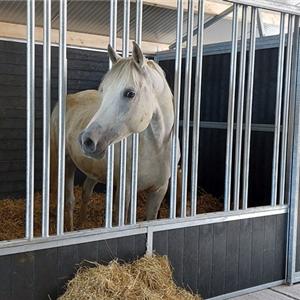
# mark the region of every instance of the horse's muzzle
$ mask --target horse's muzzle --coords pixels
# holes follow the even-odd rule
[[[103,145],[103,143],[99,144],[99,139],[101,127],[97,124],[92,124],[90,127],[80,133],[79,138],[79,143],[81,147],[82,152],[87,156],[97,159],[101,159],[104,157],[106,150],[107,146]]]

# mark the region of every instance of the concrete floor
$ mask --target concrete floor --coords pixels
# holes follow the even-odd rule
[[[273,288],[260,291],[245,295],[237,297],[231,298],[233,300],[292,300],[290,299],[296,300],[300,299],[300,284],[298,284],[291,286],[287,286],[285,285]]]

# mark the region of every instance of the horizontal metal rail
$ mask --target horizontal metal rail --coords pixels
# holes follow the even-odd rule
[[[90,229],[74,232],[65,232],[63,236],[52,236],[45,238],[38,237],[31,240],[24,239],[12,241],[4,241],[0,242],[0,256],[5,255],[58,247],[79,244],[96,241],[147,233],[149,229],[153,232],[182,228],[233,221],[267,216],[278,215],[287,213],[288,208],[286,206],[269,207],[271,206],[264,207],[250,208],[244,211],[218,212],[205,214],[187,218],[164,219],[153,221],[142,222],[138,224],[120,227],[104,228]]]

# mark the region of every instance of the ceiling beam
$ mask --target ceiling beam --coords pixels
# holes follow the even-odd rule
[[[103,49],[107,49],[109,42],[109,36],[91,34],[69,31],[67,33],[67,45],[81,47],[86,48]],[[0,22],[0,38],[9,38],[13,39],[26,40],[26,25],[16,24],[12,23]],[[161,43],[157,43],[142,41],[142,49],[144,53],[149,54],[153,54],[159,51],[167,50],[169,45]],[[43,27],[36,27],[35,36],[36,42],[43,42]],[[53,28],[51,35],[53,44],[58,44],[59,40],[59,30]],[[122,50],[122,39],[117,38],[116,44],[117,50]],[[131,42],[130,45],[131,48]]]

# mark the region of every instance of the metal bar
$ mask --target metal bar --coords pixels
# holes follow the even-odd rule
[[[239,85],[237,105],[237,125],[236,134],[235,157],[234,182],[234,210],[239,210],[240,194],[240,185],[241,179],[240,177],[241,169],[242,135],[243,131],[243,116],[244,102],[245,80],[246,61],[247,47],[247,24],[248,26],[247,17],[247,6],[242,6],[242,24],[241,43],[240,58],[239,81]]]
[[[287,206],[278,206],[274,208],[269,206],[263,207],[250,208],[246,211],[216,212],[205,214],[200,214],[194,217],[186,218],[153,220],[133,225],[128,225],[121,228],[116,227],[110,228],[98,228],[67,232],[62,236],[52,235],[46,238],[38,237],[30,241],[23,239],[8,241],[0,241],[0,256],[5,255],[58,247],[72,245],[76,245],[84,243],[123,237],[132,235],[145,234],[148,232],[148,227],[153,232],[183,228],[187,228],[195,226],[214,224],[249,219],[254,219],[260,217],[281,215],[286,214],[288,210]]]
[[[44,26],[43,33],[44,31],[43,60],[43,176],[42,199],[42,236],[45,237],[49,236],[49,210],[50,178],[50,126],[51,104],[51,1],[44,1]]]
[[[67,17],[67,0],[60,0],[60,8],[59,31],[59,100],[58,98],[59,106],[59,120],[58,143],[58,184],[57,207],[57,234],[60,235],[64,233],[64,213],[65,191],[65,119],[66,101],[67,79],[67,71],[66,48]]]
[[[194,13],[193,0],[189,0],[188,5],[188,30],[187,28],[188,35],[186,51],[187,51],[186,58],[185,75],[184,98],[184,111],[183,122],[182,145],[182,183],[181,206],[181,217],[186,217],[187,192],[188,170],[189,143],[189,133],[190,111],[190,98],[191,94],[192,60],[193,36],[192,34]]]
[[[120,143],[120,169],[119,202],[119,221],[118,225],[121,226],[125,225],[125,218],[126,196],[126,170],[127,148],[127,139],[123,139]],[[122,47],[123,57],[128,57],[129,51],[129,40],[130,8],[130,0],[124,0],[124,9],[123,16],[124,14],[123,26],[123,30]]]
[[[135,132],[132,136],[132,163],[131,168],[132,172],[131,181],[131,207],[130,224],[135,224],[136,222],[137,201],[138,173],[138,164],[139,142],[139,134]],[[141,45],[142,41],[142,27],[143,5],[143,0],[137,0],[136,3],[136,40],[137,44]]]
[[[233,10],[233,5],[223,11],[221,13],[210,18],[206,21],[204,23],[204,19],[203,18],[204,25],[204,29],[206,29],[208,28],[222,19],[226,16],[230,14]],[[194,36],[198,34],[198,24],[193,30],[193,36]],[[169,49],[174,49],[176,45],[176,41],[169,46]],[[183,42],[187,41],[187,34],[185,34],[182,38],[182,42]],[[199,12],[199,9],[198,10]]]
[[[292,85],[291,88],[291,107],[293,108],[291,117],[292,125],[292,143],[291,148],[292,152],[291,159],[291,169],[289,175],[290,184],[289,187],[289,209],[287,247],[287,281],[289,284],[293,284],[295,280],[297,245],[298,214],[300,177],[300,99],[299,95],[300,57],[300,49],[299,45],[300,41],[299,36],[299,18],[298,15],[295,19],[295,29],[293,39],[292,67],[291,80]]]
[[[271,201],[271,205],[274,206],[277,204],[278,180],[279,151],[280,135],[281,114],[282,98],[283,79],[284,59],[285,35],[285,14],[281,12],[280,29],[280,39],[278,59],[277,78],[276,102],[275,117],[275,127],[273,147],[273,151],[272,174],[272,182]]]
[[[112,228],[113,211],[113,207],[114,185],[113,180],[114,182],[114,145],[109,145],[107,152],[107,167],[106,190],[106,199],[105,228]],[[111,46],[115,49],[116,48],[117,26],[117,0],[110,0],[110,42]],[[109,68],[112,68],[112,64],[109,60]]]
[[[27,146],[26,159],[26,230],[25,235],[27,239],[32,239],[34,235],[34,166],[34,149],[35,137],[34,133],[35,129],[35,1],[27,0],[27,132],[27,138],[26,142]]]
[[[225,174],[225,181],[224,204],[224,211],[230,211],[231,195],[231,188],[232,166],[232,155],[233,147],[234,113],[235,100],[236,80],[237,52],[238,26],[238,5],[234,4],[232,24],[232,39],[231,52],[230,75],[229,89],[228,106],[227,129],[226,151]]]
[[[177,163],[179,158],[178,156],[177,149],[179,146],[179,121],[180,103],[181,81],[182,52],[182,42],[183,20],[183,4],[181,0],[177,0],[177,14],[176,37],[176,54],[175,63],[174,86],[174,111],[175,109],[174,124],[172,133],[171,166],[171,178],[170,201],[170,218],[176,218],[176,207],[177,185]]]
[[[286,174],[287,165],[286,161],[287,157],[287,146],[288,132],[289,110],[290,93],[291,75],[291,68],[293,37],[293,27],[295,19],[294,15],[289,15],[288,24],[288,32],[287,47],[286,62],[285,79],[284,96],[283,119],[282,132],[281,137],[282,135],[281,148],[281,155],[280,164],[281,162],[280,171],[280,185],[279,189],[280,193],[279,196],[279,205],[283,205],[285,201],[285,196]]]
[[[258,29],[259,37],[264,37],[265,35],[265,30],[262,16],[260,10],[258,9],[257,13]]]
[[[248,196],[249,170],[250,152],[251,132],[252,110],[253,91],[254,77],[255,56],[256,36],[256,27],[257,23],[258,11],[256,7],[252,7],[251,14],[251,21],[250,40],[249,59],[248,72],[248,76],[247,80],[248,80],[246,100],[246,109],[245,132],[244,156],[243,160],[244,162],[243,171],[243,200],[242,209],[248,209]]]
[[[192,156],[192,161],[191,186],[191,215],[193,216],[197,214],[197,202],[198,180],[198,173],[199,151],[200,122],[201,106],[201,99],[202,77],[203,49],[203,34],[204,28],[203,24],[204,18],[204,0],[198,0],[198,24],[197,47],[197,55],[195,79],[195,86],[194,109],[194,114],[193,121],[194,119],[193,133]]]

